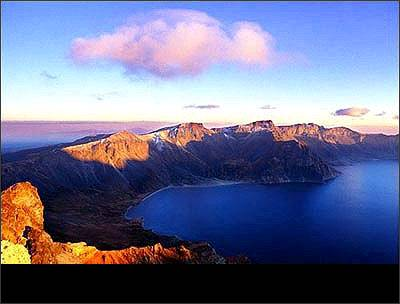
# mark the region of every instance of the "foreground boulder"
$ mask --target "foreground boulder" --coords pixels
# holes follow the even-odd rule
[[[6,240],[2,240],[1,243],[1,263],[4,264],[29,264],[31,263],[31,259],[28,251],[27,248],[22,245],[18,244],[15,244],[11,242]]]

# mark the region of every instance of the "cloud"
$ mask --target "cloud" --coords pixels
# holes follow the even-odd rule
[[[399,115],[394,115],[393,118],[395,120],[399,120]]]
[[[119,94],[119,93],[115,91],[110,91],[112,92],[108,92],[100,94],[93,94],[92,96],[99,101],[103,101],[104,100],[108,97],[114,96],[118,96]]]
[[[376,116],[383,116],[387,113],[384,111],[381,112],[376,114],[374,115]]]
[[[203,109],[213,109],[221,107],[218,105],[209,104],[207,105],[197,105],[191,104],[193,105],[188,105],[184,106],[184,108],[188,108]]]
[[[260,109],[269,110],[277,109],[276,108],[276,107],[269,105],[263,105],[265,106],[261,106]]]
[[[243,21],[227,25],[222,23],[203,12],[194,10],[166,9],[153,11],[147,14],[137,15],[122,26],[117,28],[112,32],[102,34],[96,37],[88,38],[77,38],[73,40],[70,51],[71,57],[76,64],[104,61],[115,63],[122,65],[128,73],[139,74],[146,72],[161,78],[166,78],[184,75],[198,75],[214,64],[231,63],[245,67],[257,66],[265,67],[291,57],[277,52],[275,48],[275,41],[273,37],[256,23]]]
[[[333,115],[340,116],[346,116],[359,117],[363,116],[369,112],[370,110],[366,108],[364,108],[350,107],[352,108],[340,109],[334,112]]]
[[[43,77],[47,79],[54,80],[58,79],[58,76],[51,74],[46,71],[43,71],[39,74]]]

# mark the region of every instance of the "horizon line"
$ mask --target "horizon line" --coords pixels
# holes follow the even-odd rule
[[[128,121],[122,120],[118,121],[94,120],[1,120],[0,123],[53,123],[156,123],[177,124],[188,123],[211,124],[216,124],[220,125],[224,124],[229,126],[240,125],[242,123],[226,122],[203,122],[185,121],[181,122],[175,121],[141,120],[136,120]],[[326,126],[312,122],[300,122],[298,123],[280,123],[275,126],[286,126],[301,125],[314,124],[328,129],[333,128],[346,128],[361,134],[372,134],[395,135],[399,135],[399,124],[395,125],[382,125],[378,126],[374,125],[356,125],[348,127],[349,126],[340,125]],[[382,131],[378,131],[371,133],[364,132],[353,130],[360,128],[390,128],[397,129],[397,133],[387,134]],[[275,124],[272,119],[267,119],[263,120],[255,120],[243,124],[248,124],[261,121],[271,121]]]

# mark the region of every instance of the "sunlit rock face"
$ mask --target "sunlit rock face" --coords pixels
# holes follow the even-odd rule
[[[348,145],[357,144],[362,142],[366,135],[361,134],[350,129],[342,127],[330,128],[325,128],[321,126],[311,123],[307,124],[298,124],[290,126],[283,126],[279,127],[282,134],[287,138],[295,138],[305,136],[303,137],[315,138],[321,141],[332,144],[337,144]]]
[[[282,126],[278,127],[282,135],[286,139],[294,139],[304,144],[314,153],[329,164],[338,165],[348,164],[357,161],[376,159],[398,159],[399,135],[369,134],[363,134],[344,127],[327,128],[311,123],[309,124],[299,124],[288,126]]]
[[[210,136],[215,133],[211,130],[204,127],[202,123],[183,123],[160,132],[164,134],[164,139],[172,143],[176,144],[180,146],[185,146],[191,142],[201,141],[206,135]]]
[[[65,148],[62,150],[77,160],[89,162],[94,161],[99,163],[109,165],[121,169],[125,167],[128,160],[133,161],[146,161],[149,157],[149,143],[138,136],[126,131],[122,131],[114,134],[106,138],[89,143]]]
[[[164,247],[160,244],[142,247],[131,247],[119,250],[102,251],[93,246],[88,246],[85,242],[75,243],[66,243],[54,242],[51,237],[43,228],[43,206],[36,188],[27,182],[14,185],[2,192],[2,238],[1,247],[2,255],[1,262],[5,264],[104,264],[124,264],[155,263],[159,264],[168,263],[225,263],[225,259],[217,255],[213,249],[207,244],[191,244],[187,246],[182,245],[168,248]]]
[[[24,234],[26,227],[30,227],[34,229],[43,230],[43,206],[41,202],[36,188],[32,187],[31,183],[25,182],[27,183],[18,183],[3,191],[1,198],[2,206],[1,210],[2,216],[1,230],[2,240],[7,240],[15,244],[19,244],[26,245],[26,240]]]
[[[1,264],[29,264],[31,263],[31,259],[28,251],[26,247],[20,244],[15,244],[11,242],[6,240],[2,240],[1,243]]]

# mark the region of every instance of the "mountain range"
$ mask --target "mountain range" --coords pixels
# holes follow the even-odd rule
[[[141,135],[125,131],[82,138],[74,142],[27,150],[2,155],[1,185],[3,190],[16,183],[28,181],[36,187],[45,202],[45,228],[56,241],[83,241],[102,249],[115,249],[137,246],[153,245],[158,242],[165,245],[171,242],[171,238],[158,236],[142,229],[134,228],[123,216],[128,206],[139,202],[147,195],[166,186],[235,182],[273,183],[300,182],[323,183],[341,174],[336,165],[345,165],[357,161],[377,159],[398,159],[399,135],[361,134],[345,127],[329,128],[310,123],[276,127],[272,121],[266,120],[222,128],[206,128],[202,123],[184,123],[160,129]]]

